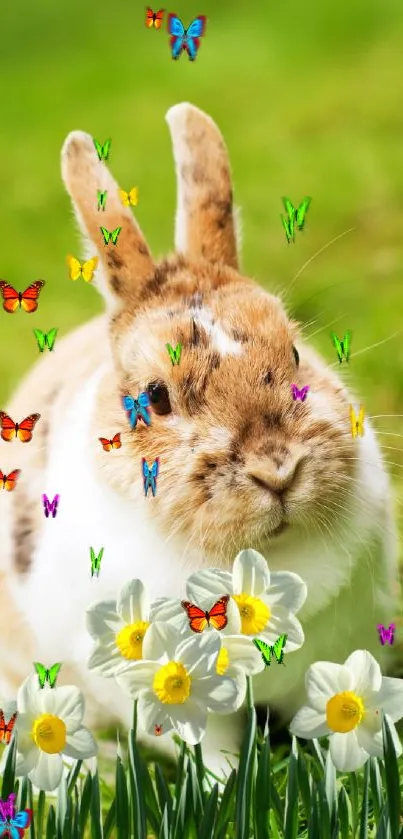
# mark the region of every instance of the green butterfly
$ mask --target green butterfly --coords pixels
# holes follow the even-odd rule
[[[60,670],[62,666],[62,663],[57,663],[48,669],[42,664],[38,662],[34,662],[34,667],[38,676],[40,688],[44,688],[46,682],[48,682],[51,688],[55,687],[57,677]]]
[[[104,548],[102,547],[97,557],[95,555],[94,549],[90,546],[91,568],[91,576],[94,577],[94,574],[99,577],[100,568],[102,557],[104,552]]]
[[[52,352],[55,342],[58,328],[52,328],[48,333],[44,333],[42,330],[36,329],[33,330],[34,334],[36,338],[39,350],[42,352],[47,348]]]
[[[299,206],[295,208],[289,198],[283,196],[282,200],[283,204],[289,218],[285,218],[282,214],[281,217],[286,234],[287,242],[294,241],[295,225],[301,232],[304,227],[306,214],[311,202],[311,197],[305,197]]]
[[[106,191],[97,190],[98,211],[103,210],[101,211],[105,211],[106,207],[106,205],[107,191],[105,190]]]
[[[272,647],[259,639],[253,639],[253,643],[262,654],[265,665],[270,666],[272,656],[276,658],[278,663],[281,664],[283,660],[284,654],[283,648],[287,640],[287,635],[283,633],[276,641]]]
[[[97,141],[94,137],[93,139],[94,145],[98,155],[100,161],[104,160],[104,161],[108,160],[111,142],[111,139],[106,140],[103,145]]]
[[[103,235],[105,245],[108,245],[110,241],[115,245],[117,245],[117,240],[120,233],[123,228],[119,226],[113,231],[109,231],[103,227],[99,227]]]
[[[173,349],[171,345],[167,342],[166,347],[168,351],[173,365],[179,365],[180,359],[181,358],[182,344],[178,343],[175,349]]]
[[[331,337],[337,352],[338,358],[341,364],[344,356],[346,362],[348,362],[350,357],[351,335],[351,331],[347,330],[342,340],[339,339],[334,332],[331,333]]]

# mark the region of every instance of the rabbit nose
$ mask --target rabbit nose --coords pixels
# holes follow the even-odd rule
[[[254,458],[253,462],[249,462],[247,466],[247,471],[250,478],[259,486],[275,493],[280,494],[290,487],[295,477],[300,462],[302,458],[297,455],[283,454],[274,453],[267,457]]]

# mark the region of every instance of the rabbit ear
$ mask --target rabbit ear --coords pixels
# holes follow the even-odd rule
[[[220,132],[211,118],[191,104],[181,103],[169,109],[165,117],[171,133],[177,176],[177,185],[178,191],[175,242],[176,249],[192,257],[203,257],[213,262],[222,262],[230,267],[238,268],[238,260],[234,218],[230,168],[227,150]]]
[[[62,177],[69,193],[80,225],[91,241],[91,251],[87,255],[92,256],[94,247],[98,252],[104,271],[98,271],[96,275],[96,283],[112,310],[119,310],[140,297],[142,286],[154,276],[155,268],[149,249],[129,207],[125,207],[120,201],[118,187],[104,163],[99,160],[92,136],[82,132],[76,131],[69,134],[62,148]],[[107,246],[101,231],[101,226],[110,231],[114,231],[119,225],[122,229],[118,237],[117,246],[110,242]],[[105,211],[99,211],[97,204],[97,190],[107,190],[106,206]]]

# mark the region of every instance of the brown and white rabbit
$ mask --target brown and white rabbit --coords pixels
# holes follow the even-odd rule
[[[287,658],[287,667],[268,668],[254,680],[255,700],[277,706],[288,719],[304,701],[304,671],[315,660],[343,661],[354,648],[368,648],[378,659],[381,653],[376,626],[393,618],[396,577],[396,538],[392,519],[389,483],[373,430],[366,421],[364,438],[352,439],[349,420],[350,395],[339,378],[300,338],[297,324],[289,319],[280,301],[239,273],[229,161],[223,139],[210,117],[184,102],[168,110],[178,182],[175,254],[156,264],[130,209],[121,206],[115,181],[98,158],[90,135],[76,131],[69,135],[62,150],[62,173],[81,227],[101,261],[95,280],[105,299],[108,312],[58,342],[55,351],[44,355],[23,383],[7,409],[16,420],[34,411],[42,413],[30,445],[1,443],[1,469],[23,469],[15,492],[2,494],[1,566],[4,578],[1,594],[2,686],[9,694],[32,669],[32,661],[65,662],[59,681],[69,678],[82,685],[88,701],[89,725],[116,717],[130,725],[131,705],[113,681],[89,674],[85,665],[93,644],[85,628],[84,611],[94,601],[115,598],[120,588],[133,577],[143,580],[152,597],[183,597],[186,577],[203,566],[230,568],[237,551],[251,546],[265,555],[271,570],[296,571],[308,585],[308,599],[298,616],[305,632],[305,645]],[[121,405],[122,396],[152,389],[152,424],[131,430]],[[218,730],[208,735],[216,748],[238,749],[241,729],[235,718],[219,717]],[[157,497],[144,497],[140,463],[143,456],[151,463],[158,455],[160,462]],[[56,519],[44,519],[41,493],[61,495]],[[89,546],[105,549],[100,578],[90,578]],[[123,448],[107,455],[97,439],[121,431]],[[117,247],[103,245],[100,223],[110,230],[122,226]],[[109,191],[101,223],[95,200],[98,187]],[[172,364],[165,344],[184,345],[179,366]],[[293,401],[291,386],[311,386],[307,401]]]

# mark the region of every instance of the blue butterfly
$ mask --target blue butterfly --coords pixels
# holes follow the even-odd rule
[[[142,468],[143,478],[144,492],[146,497],[148,494],[148,489],[151,488],[153,496],[155,496],[157,488],[156,480],[158,476],[159,472],[159,458],[157,457],[154,462],[151,468],[151,470],[145,458],[142,458]]]
[[[141,392],[136,400],[128,395],[123,397],[123,405],[124,409],[128,414],[128,416],[132,429],[136,428],[137,420],[143,421],[147,426],[151,425],[151,421],[150,412],[147,410],[150,405],[150,400],[147,392]]]
[[[173,59],[178,59],[182,51],[187,50],[189,59],[193,62],[196,58],[200,43],[199,38],[205,34],[205,30],[207,17],[203,15],[196,17],[189,26],[186,31],[181,20],[174,12],[168,15],[168,31],[171,36],[170,43]]]
[[[7,821],[0,817],[0,837],[8,837],[8,839],[21,839],[24,830],[31,824],[32,814],[32,810],[24,810],[19,812],[12,818],[7,818]]]

